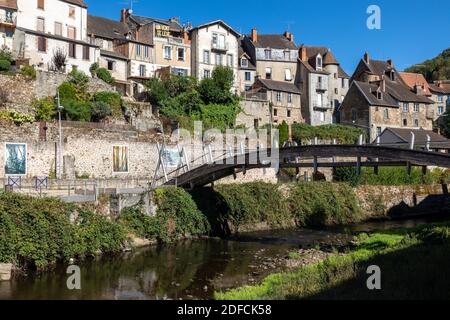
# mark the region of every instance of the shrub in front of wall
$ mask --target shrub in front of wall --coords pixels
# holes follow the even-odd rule
[[[99,68],[96,72],[97,77],[102,80],[108,84],[110,84],[114,83],[115,79],[112,76],[110,72],[110,71],[105,68]]]
[[[11,62],[7,60],[0,60],[0,71],[9,71],[11,67]]]
[[[41,121],[51,121],[55,116],[57,112],[57,107],[56,107],[54,99],[51,97],[48,97],[33,101],[33,105],[35,109],[36,114],[35,116],[36,120]]]
[[[94,94],[93,99],[93,101],[106,103],[110,106],[112,113],[113,116],[122,116],[121,98],[120,94],[116,92],[101,91]]]
[[[251,224],[265,222],[274,227],[283,227],[291,224],[293,219],[287,207],[278,185],[260,182],[253,183],[224,185],[219,185],[215,187],[215,191],[220,195],[219,199],[223,199],[223,203],[217,205],[217,209],[221,208],[219,220],[223,223],[231,222],[235,227]]]
[[[99,122],[112,115],[112,112],[110,106],[104,102],[100,101],[94,101],[91,105],[91,121],[98,122]]]
[[[71,121],[91,122],[91,102],[69,100],[71,101],[63,101],[63,107],[62,111],[65,119]]]
[[[13,60],[12,53],[8,46],[4,45],[0,48],[0,60],[5,60],[11,63]]]
[[[301,183],[293,185],[288,199],[288,203],[290,210],[295,217],[298,225],[303,226],[307,225],[314,226],[318,226],[340,224],[348,224],[360,221],[362,216],[362,212],[355,194],[352,188],[347,184],[335,184],[327,182],[320,182],[316,183]]]
[[[69,74],[68,78],[68,82],[72,83],[78,90],[80,92],[84,93],[86,92],[89,85],[89,76],[84,73],[84,72],[73,69]]]
[[[97,71],[99,68],[99,64],[95,62],[96,63],[93,63],[90,67],[89,71],[90,71],[92,77],[95,77],[97,75]]]
[[[69,82],[63,82],[58,88],[59,95],[61,101],[80,101],[84,99],[84,95],[79,92],[75,85]]]
[[[27,65],[22,66],[22,67],[20,71],[22,75],[26,77],[27,79],[31,80],[35,80],[37,76],[36,71],[33,66]]]

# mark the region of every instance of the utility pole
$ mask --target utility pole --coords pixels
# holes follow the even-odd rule
[[[57,177],[58,179],[62,179],[62,169],[63,163],[62,154],[63,156],[62,147],[62,125],[61,120],[62,122],[61,115],[61,111],[63,108],[60,103],[60,94],[58,89],[57,96],[57,104],[59,128],[59,141],[58,154]]]

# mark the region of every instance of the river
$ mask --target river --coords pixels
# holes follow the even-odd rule
[[[66,270],[67,266],[60,265],[51,271],[42,273],[31,272],[26,275],[15,277],[11,282],[0,282],[0,299],[121,299],[125,300],[158,299],[208,299],[213,297],[214,291],[238,287],[243,285],[256,283],[269,274],[286,268],[286,258],[288,253],[301,247],[311,247],[321,243],[337,243],[348,240],[354,232],[367,232],[375,230],[403,227],[410,227],[442,220],[442,218],[421,218],[410,220],[369,222],[353,226],[337,227],[321,230],[298,229],[258,232],[222,239],[194,240],[181,242],[173,245],[146,248],[112,257],[104,257],[85,261],[79,265],[81,270],[81,290],[68,291],[66,284],[67,277]]]

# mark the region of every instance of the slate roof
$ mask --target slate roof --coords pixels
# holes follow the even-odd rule
[[[0,0],[0,7],[13,9],[17,10],[18,8],[17,4],[17,0]]]
[[[230,26],[222,20],[216,20],[206,23],[202,24],[193,28],[191,31],[202,28],[204,28],[208,27],[212,25],[219,24],[239,38],[241,35]]]
[[[258,79],[257,81],[263,85],[266,88],[273,91],[278,91],[292,93],[297,94],[301,94],[300,89],[294,84],[281,81],[277,81],[264,79]]]
[[[394,128],[393,128],[385,128],[405,142],[410,142],[411,138],[411,132],[415,133],[415,142],[419,144],[427,142],[427,135],[429,135],[432,143],[450,143],[450,140],[434,132],[429,130],[419,129]]]
[[[340,65],[340,64],[335,57],[331,50],[326,47],[320,46],[305,46],[308,60],[307,62],[301,61],[303,64],[310,72],[322,74],[330,74],[325,71],[319,71],[315,69],[317,55],[320,54],[323,59],[323,66],[330,65],[338,65],[338,76],[341,78],[345,78],[350,79],[350,77],[344,70]]]
[[[87,30],[88,34],[93,34],[98,37],[110,39],[126,39],[126,35],[129,31],[128,27],[124,24],[118,21],[96,16],[88,15],[87,20]]]
[[[298,49],[297,45],[293,42],[291,41],[283,35],[277,34],[258,34],[257,38],[257,42],[253,42],[256,48],[264,48],[281,49],[298,50]]]
[[[435,81],[433,87],[436,90],[440,90],[436,92],[439,92],[445,94],[450,94],[450,80],[441,80],[439,81]]]
[[[415,85],[419,85],[423,86],[424,90],[424,94],[428,96],[432,96],[431,95],[430,87],[425,78],[422,74],[416,73],[414,73],[400,72],[400,76],[401,76],[403,80],[410,89],[414,89]]]
[[[128,60],[128,58],[120,53],[119,52],[115,52],[106,50],[100,50],[101,55],[113,58],[124,60]]]
[[[86,3],[82,0],[63,0],[61,1],[65,2],[86,8],[88,7]]]
[[[241,67],[240,60],[239,63],[239,68],[245,70],[256,70],[256,67],[252,60],[251,62],[251,57],[246,53],[243,47],[243,39],[241,39],[240,41],[239,39],[239,43],[238,54],[240,59],[244,54],[247,57],[248,61],[248,67]]]
[[[382,99],[378,99],[374,93],[378,90],[379,86],[375,84],[368,83],[366,82],[354,81],[352,84],[356,86],[366,99],[370,105],[393,107],[394,107],[398,108],[399,106],[395,99],[393,99],[390,95],[385,92],[382,96]]]
[[[154,23],[165,25],[170,27],[170,29],[181,32],[183,29],[179,22],[169,19],[160,19],[156,18],[139,16],[135,15],[131,15],[130,18],[140,25],[145,25],[149,24]]]
[[[338,75],[341,79],[342,78],[350,79],[350,77],[344,70],[340,65],[338,68]]]
[[[411,91],[409,88],[402,84],[397,82],[391,81],[387,79],[386,81],[386,85],[388,93],[398,100],[398,101],[407,102],[431,104],[434,104],[434,101],[433,101],[428,98],[424,96],[418,95]]]

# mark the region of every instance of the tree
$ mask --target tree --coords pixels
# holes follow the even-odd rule
[[[444,136],[450,139],[450,110],[449,110],[442,116],[443,120],[442,121],[441,127],[443,131]]]
[[[56,71],[62,71],[65,66],[67,62],[67,55],[64,49],[60,48],[57,48],[57,49],[53,51],[52,63],[53,67]]]

